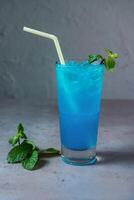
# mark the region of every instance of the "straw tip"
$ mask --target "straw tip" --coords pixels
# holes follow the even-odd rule
[[[27,29],[28,28],[24,26],[23,29],[23,31],[26,31]]]

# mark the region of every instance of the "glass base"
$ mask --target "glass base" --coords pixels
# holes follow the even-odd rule
[[[79,150],[74,150],[68,149],[63,146],[62,145],[61,157],[64,162],[68,164],[81,166],[84,165],[88,165],[95,164],[97,160],[96,157],[96,149],[94,148],[95,149],[81,150],[83,151]]]

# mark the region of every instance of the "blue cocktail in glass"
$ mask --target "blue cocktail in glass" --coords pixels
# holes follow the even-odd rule
[[[89,64],[87,60],[82,62],[68,61],[63,67],[60,63],[56,63],[56,75],[57,83],[58,103],[59,117],[60,127],[60,131],[62,150],[62,159],[67,163],[78,165],[92,164],[96,162],[96,148],[98,128],[100,108],[101,93],[102,89],[103,75],[103,64]]]

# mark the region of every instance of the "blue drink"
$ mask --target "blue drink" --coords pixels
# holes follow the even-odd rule
[[[96,160],[96,148],[98,127],[100,107],[101,92],[102,88],[103,76],[103,64],[90,64],[86,61],[82,62],[77,62],[71,61],[66,63],[66,65],[62,65],[58,63],[56,65],[57,88],[58,96],[58,105],[60,126],[60,130],[62,149],[62,157],[65,162],[72,164],[81,165],[94,163]]]

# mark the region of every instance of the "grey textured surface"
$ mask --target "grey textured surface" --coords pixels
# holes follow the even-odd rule
[[[0,200],[23,200],[25,199],[34,200],[38,199],[43,200],[69,200],[121,200],[133,200],[134,176],[134,133],[133,135],[134,128],[133,117],[134,109],[134,101],[107,101],[103,102],[101,116],[100,124],[98,145],[97,149],[99,162],[95,165],[91,166],[78,167],[65,164],[58,158],[47,159],[38,170],[30,172],[25,170],[19,165],[11,165],[7,164],[5,159],[9,146],[7,143],[8,138],[14,131],[18,122],[23,122],[25,126],[30,138],[34,140],[41,148],[53,146],[60,148],[60,144],[58,135],[59,131],[58,126],[58,120],[56,108],[37,105],[32,106],[27,104],[27,105],[18,102],[4,101],[0,105],[0,174]]]
[[[132,0],[81,0],[37,0],[25,0],[21,1],[15,0],[0,0],[0,96],[3,97],[13,98],[18,100],[22,98],[28,101],[35,100],[35,101],[55,103],[56,99],[55,84],[55,71],[54,66],[57,59],[57,55],[52,42],[47,40],[30,35],[22,32],[22,27],[25,25],[40,30],[56,34],[59,38],[64,55],[66,59],[77,58],[86,58],[89,53],[102,53],[102,49],[106,47],[110,48],[121,55],[117,69],[115,74],[105,74],[105,85],[103,93],[103,98],[120,99],[134,99],[134,77],[134,61],[133,59],[134,43],[133,37],[134,33],[134,22],[133,18],[134,8],[134,1]]]

